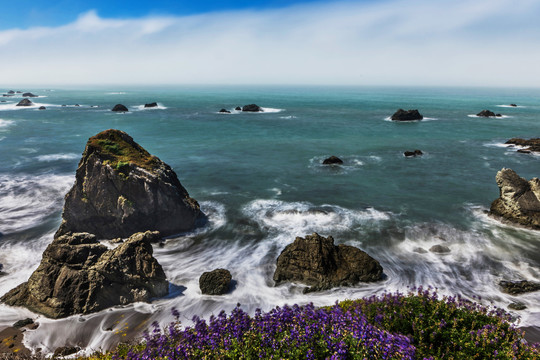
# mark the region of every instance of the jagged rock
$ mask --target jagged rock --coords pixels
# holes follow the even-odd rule
[[[423,116],[421,115],[417,109],[412,110],[408,110],[406,111],[402,109],[398,109],[391,117],[391,120],[404,121],[422,120]]]
[[[41,106],[40,105],[39,110],[46,110],[46,107],[45,106]]]
[[[224,269],[218,269],[208,272],[204,272],[201,276],[199,280],[199,285],[202,293],[209,295],[221,295],[227,293],[230,287],[231,282],[232,278],[231,274],[228,270]]]
[[[232,113],[230,111],[223,108],[218,112],[221,113],[230,113],[228,114]]]
[[[353,286],[360,282],[372,282],[381,280],[383,271],[380,263],[363,251],[355,247],[341,244],[337,246],[334,245],[334,240],[330,235],[326,238],[314,233],[303,238],[298,237],[282,251],[277,260],[277,266],[273,279],[277,285],[284,282],[299,282],[311,286],[307,291],[317,291],[339,286]]]
[[[513,138],[509,140],[504,143],[510,145],[515,145],[523,147],[527,147],[526,148],[517,150],[519,152],[525,153],[529,153],[533,151],[536,152],[540,152],[540,138],[523,139],[521,138]]]
[[[503,115],[499,114],[496,114],[493,112],[489,110],[482,110],[481,112],[476,115],[479,117],[500,117]]]
[[[259,106],[255,104],[250,104],[242,107],[242,111],[245,112],[263,112],[263,109]]]
[[[126,238],[135,233],[148,230],[159,231],[164,236],[176,234],[192,229],[200,212],[199,204],[192,198],[181,184],[172,168],[156,157],[151,155],[127,134],[118,130],[110,129],[91,137],[88,141],[77,170],[75,183],[66,196],[63,212],[63,220],[56,236],[72,232],[88,232],[105,239]]]
[[[405,157],[414,157],[423,155],[423,152],[420,150],[417,149],[413,151],[405,151],[404,154]]]
[[[53,355],[53,359],[58,357],[62,357],[71,355],[76,353],[80,351],[81,349],[78,347],[68,346],[64,346],[62,347],[56,348]]]
[[[30,276],[29,280],[8,292],[0,300],[9,305],[26,307],[30,310],[52,318],[61,318],[76,314],[87,314],[117,305],[123,305],[140,301],[148,302],[153,298],[165,296],[168,292],[168,283],[162,268],[153,255],[153,250],[149,240],[153,235],[149,232],[141,234],[134,234],[124,243],[113,249],[109,249],[97,241],[95,235],[86,233],[77,233],[56,237],[45,251],[38,269]]]
[[[30,92],[26,92],[28,93],[23,93],[22,96],[25,97],[38,97],[38,95],[36,95]]]
[[[323,161],[323,165],[328,165],[343,164],[343,161],[339,158],[335,156],[331,156]]]
[[[518,281],[505,281],[503,280],[499,282],[499,286],[501,286],[503,292],[513,295],[521,294],[523,293],[532,292],[540,290],[540,283],[532,282],[526,280]]]
[[[237,111],[241,111],[242,109],[242,108],[238,106],[234,109]]]
[[[151,108],[156,107],[159,105],[155,102],[151,102],[153,103],[148,103],[144,105],[144,108]]]
[[[23,99],[15,106],[30,106],[35,105],[28,99]]]
[[[429,251],[435,253],[447,253],[451,252],[450,248],[446,247],[448,246],[437,244],[439,245],[435,245],[430,248]]]
[[[490,214],[498,216],[515,223],[536,229],[540,229],[540,180],[537,178],[528,181],[520,177],[511,169],[504,168],[496,174],[496,181],[500,191],[500,197],[491,203]]]
[[[127,107],[121,104],[116,104],[111,111],[118,112],[127,112],[129,111]]]
[[[25,318],[27,319],[20,320],[16,322],[12,325],[15,328],[20,328],[24,327],[28,325],[34,324],[34,320],[31,318]]]

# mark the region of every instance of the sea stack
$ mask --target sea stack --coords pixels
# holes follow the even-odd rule
[[[406,111],[402,109],[398,109],[391,117],[391,120],[398,121],[408,121],[421,120],[423,119],[423,115],[421,115],[417,109],[412,110],[408,110]]]
[[[164,237],[192,229],[200,212],[199,204],[192,198],[181,184],[171,167],[156,157],[151,155],[126,133],[119,130],[110,129],[97,134],[89,139],[78,166],[75,183],[65,198],[65,203],[62,216],[63,220],[56,236],[72,233],[85,232],[91,233],[102,239],[126,238],[135,233],[148,230],[159,231]]]
[[[500,117],[503,115],[499,114],[496,114],[493,112],[489,110],[483,110],[476,115],[479,117]]]
[[[34,105],[33,102],[26,98],[24,99],[23,99],[15,106],[30,106]]]
[[[255,104],[250,104],[242,107],[242,111],[245,112],[263,112],[264,110],[259,106]]]
[[[540,181],[537,177],[529,181],[519,176],[512,169],[504,168],[496,174],[496,181],[499,188],[500,194],[499,198],[492,202],[490,209],[490,214],[501,217],[513,223],[540,230]]]
[[[127,112],[129,111],[127,107],[122,104],[116,104],[111,111],[116,112]]]

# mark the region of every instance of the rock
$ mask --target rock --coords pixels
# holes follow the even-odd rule
[[[508,294],[515,295],[524,293],[537,291],[540,290],[540,283],[532,282],[526,280],[518,281],[505,281],[503,280],[499,282],[499,286],[501,286],[503,292]]]
[[[39,110],[46,110],[46,107],[45,106],[41,106],[40,105]]]
[[[65,104],[60,105],[63,107],[64,107],[68,106]]]
[[[129,111],[127,107],[121,104],[116,104],[111,111],[118,112],[127,112]]]
[[[218,112],[221,113],[229,113],[230,115],[231,112],[223,108]]]
[[[23,99],[15,106],[30,106],[35,105],[28,99]]]
[[[68,356],[76,353],[80,351],[81,349],[78,347],[67,346],[63,346],[58,348],[54,351],[53,358]]]
[[[15,95],[10,94],[4,94],[1,96],[6,97],[11,97]]]
[[[515,152],[529,154],[531,153],[531,150],[527,149],[519,149]]]
[[[418,247],[413,250],[413,251],[420,254],[424,254],[428,252],[428,251],[423,248],[419,247]]]
[[[402,109],[398,109],[391,117],[391,120],[404,121],[422,120],[423,116],[420,114],[418,110],[408,110],[406,111]]]
[[[513,107],[517,107],[517,104],[510,104],[509,106]]]
[[[234,109],[237,111],[242,111],[242,108],[238,106]]]
[[[228,292],[231,282],[232,278],[231,274],[228,270],[222,269],[217,269],[210,272],[204,272],[201,276],[199,280],[199,285],[202,293],[209,295],[222,295]]]
[[[199,205],[195,199],[191,198],[169,165],[149,153],[124,132],[118,130],[110,129],[91,137],[88,141],[77,170],[75,183],[65,198],[65,203],[62,216],[63,220],[56,236],[72,232],[89,232],[103,239],[126,238],[135,233],[148,230],[161,232],[162,237],[177,234],[192,229],[200,213]]]
[[[11,90],[6,93],[10,94],[15,94],[15,91]]]
[[[499,198],[492,202],[490,209],[490,214],[501,217],[513,223],[518,224],[535,229],[540,229],[540,180],[537,178],[528,181],[520,177],[511,169],[504,168],[496,174],[496,181],[499,188]]]
[[[30,92],[26,92],[28,93],[23,93],[22,96],[25,97],[38,97],[38,95],[36,95]]]
[[[34,320],[30,318],[25,318],[27,319],[20,320],[16,322],[12,325],[15,328],[20,328],[24,327],[28,325],[34,324]]]
[[[0,263],[0,273],[3,269],[3,264]]]
[[[339,158],[335,156],[331,156],[323,161],[323,165],[328,165],[343,164],[343,161]]]
[[[21,91],[16,91],[17,94],[21,94],[23,92]]]
[[[519,147],[524,147],[524,149],[520,149],[516,151],[524,153],[529,153],[532,151],[536,152],[540,152],[540,138],[523,139],[521,138],[513,138],[505,142],[505,144],[512,145],[521,146]]]
[[[422,151],[417,149],[418,150],[410,151],[405,151],[404,154],[405,157],[414,157],[423,155]]]
[[[76,107],[80,107],[80,105],[78,104],[73,105]]]
[[[151,108],[156,107],[159,105],[155,102],[151,102],[153,103],[148,103],[144,105],[144,108]]]
[[[334,245],[334,240],[330,235],[326,238],[314,233],[303,238],[298,237],[282,251],[277,260],[277,266],[273,279],[277,285],[284,282],[300,282],[312,287],[305,291],[323,290],[340,286],[353,286],[360,282],[372,282],[381,280],[383,271],[380,263],[360,249],[350,246],[341,244],[337,246]]]
[[[442,254],[443,253],[447,253],[451,252],[450,248],[444,245],[442,245],[438,244],[440,245],[435,245],[430,248],[429,251],[434,253],[438,253]]]
[[[255,104],[250,104],[242,107],[242,111],[245,112],[263,112],[263,109],[257,105]]]
[[[503,115],[499,114],[496,114],[493,112],[489,110],[482,110],[481,112],[476,115],[479,117],[500,117]]]
[[[43,253],[42,260],[37,270],[30,276],[29,280],[8,292],[0,300],[8,305],[15,306],[22,306],[51,318],[61,318],[76,314],[86,314],[102,310],[111,306],[122,305],[140,301],[148,302],[153,298],[162,297],[168,294],[168,283],[162,268],[153,255],[153,250],[149,240],[152,235],[147,233],[132,235],[126,242],[113,249],[109,249],[98,242],[95,235],[86,233],[77,233],[56,237]]]
[[[523,310],[527,308],[527,306],[522,303],[517,302],[513,302],[508,305],[508,307],[510,310],[514,310],[518,311]]]

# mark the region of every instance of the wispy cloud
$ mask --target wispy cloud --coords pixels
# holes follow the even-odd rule
[[[183,17],[148,17],[136,19],[106,19],[91,11],[81,15],[73,23],[53,28],[12,29],[0,32],[0,67],[4,69],[1,81],[7,84],[145,84],[219,83],[228,84],[293,83],[308,84],[459,85],[516,86],[537,86],[540,78],[540,49],[537,45],[540,29],[534,14],[540,14],[540,2],[533,0],[476,0],[445,0],[436,2],[428,0],[391,0],[374,3],[349,2],[295,6],[277,10],[221,12]]]

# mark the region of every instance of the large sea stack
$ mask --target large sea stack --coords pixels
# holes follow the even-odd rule
[[[97,134],[89,139],[77,169],[75,184],[65,197],[65,203],[62,216],[63,221],[55,237],[69,233],[88,232],[104,239],[125,238],[137,232],[152,230],[159,231],[164,237],[192,229],[200,212],[199,205],[195,199],[191,198],[169,165],[149,153],[139,145],[127,134],[119,130],[110,129]]]
[[[496,174],[496,181],[500,191],[500,197],[491,203],[490,214],[501,217],[511,222],[535,229],[540,229],[540,181],[537,177],[529,181],[519,176],[511,169],[504,168]]]
[[[334,240],[330,235],[326,238],[314,233],[303,238],[298,237],[282,251],[277,260],[277,268],[273,277],[277,285],[284,282],[299,282],[311,286],[305,292],[323,290],[340,286],[353,286],[361,282],[374,282],[382,279],[383,269],[379,262],[363,251],[355,247],[342,244],[335,246]]]
[[[94,235],[86,233],[78,233],[56,237],[43,254],[42,260],[37,270],[30,276],[29,280],[4,295],[0,300],[8,305],[22,306],[51,318],[61,318],[76,314],[87,314],[117,305],[124,305],[139,301],[147,302],[153,298],[165,296],[168,292],[168,284],[162,267],[152,255],[153,251],[149,240],[155,235],[150,232],[133,234],[126,242],[111,250],[99,243]]]
[[[421,115],[417,109],[411,110],[407,110],[399,109],[391,116],[391,120],[398,121],[410,121],[421,120],[423,119],[423,115]]]

